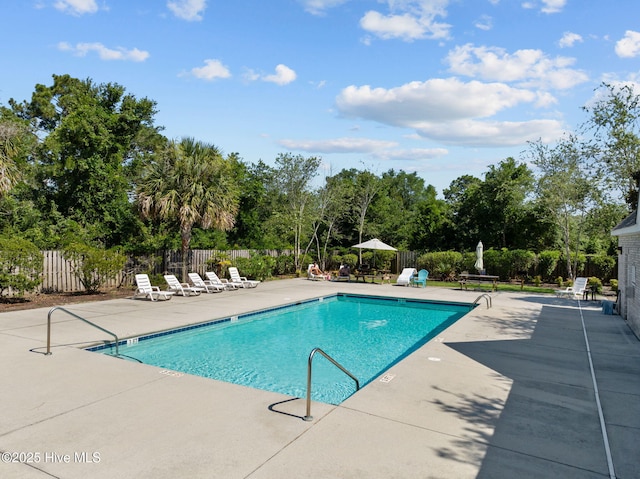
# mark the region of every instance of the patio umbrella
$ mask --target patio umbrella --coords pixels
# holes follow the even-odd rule
[[[367,249],[380,250],[386,250],[397,251],[397,249],[393,247],[388,245],[376,238],[357,244],[352,246],[355,248]]]
[[[373,249],[375,254],[375,250],[397,251],[397,249],[389,245],[388,245],[376,238],[369,240],[352,246],[355,248],[366,249]],[[360,262],[361,260],[361,254],[360,256]],[[375,264],[375,259],[374,262]]]
[[[477,258],[474,266],[478,271],[480,274],[484,268],[483,261],[483,245],[481,241],[480,240],[476,248],[476,258]]]

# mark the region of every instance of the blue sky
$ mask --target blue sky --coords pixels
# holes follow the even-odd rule
[[[529,140],[552,142],[588,119],[580,107],[594,100],[594,90],[603,82],[640,82],[640,2],[633,0],[109,0],[0,0],[4,42],[0,46],[0,104],[28,99],[37,83],[51,85],[53,74],[67,74],[99,83],[116,82],[138,97],[147,97],[158,102],[156,122],[172,140],[187,136],[219,146],[225,153],[237,152],[246,161],[271,163],[280,152],[322,157],[324,176],[348,168],[368,169],[379,174],[391,169],[416,172],[440,192],[464,173],[479,176],[510,155],[520,160]]]

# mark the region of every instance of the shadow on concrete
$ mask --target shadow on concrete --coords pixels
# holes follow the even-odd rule
[[[470,435],[460,438],[456,455],[465,450],[466,457],[454,457],[451,449],[437,451],[442,455],[464,462],[482,462],[478,477],[493,478],[500,477],[535,478],[544,477],[584,478],[609,477],[609,472],[579,308],[567,307],[566,300],[551,298],[523,297],[523,301],[531,301],[544,304],[539,317],[526,321],[516,315],[501,315],[500,319],[484,319],[518,336],[518,331],[528,338],[502,341],[488,341],[444,343],[449,347],[488,367],[514,382],[504,404],[491,398],[474,395],[436,404],[444,411],[458,415],[471,423],[489,426],[493,433],[491,438],[478,432],[482,427],[467,431]],[[640,354],[640,343],[629,340],[624,321],[590,311],[586,316],[586,323],[593,323],[594,337],[590,342],[597,342],[606,333],[608,342],[624,342],[636,355]],[[618,388],[633,387],[632,393],[640,393],[640,386],[635,391],[633,373],[640,371],[640,355],[633,356],[635,365],[631,369],[621,360],[608,362],[602,358],[597,362],[609,370],[596,370],[604,384],[617,367],[630,382],[627,386],[621,381],[616,382]],[[636,474],[622,477],[640,477],[635,461],[618,454],[620,468]],[[489,447],[483,457],[477,457],[478,452],[468,448],[469,441],[486,443]],[[640,429],[635,429],[636,445],[640,435]],[[605,409],[615,407],[611,404],[604,404]],[[616,400],[606,396],[604,402]],[[449,405],[463,403],[463,407]],[[635,415],[640,416],[637,406]]]

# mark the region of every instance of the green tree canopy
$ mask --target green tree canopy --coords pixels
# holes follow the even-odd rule
[[[596,143],[599,149],[596,164],[600,166],[603,176],[609,187],[620,191],[624,197],[631,211],[638,206],[638,182],[640,178],[640,95],[636,94],[631,84],[614,84],[602,83],[599,93],[599,98],[593,105],[583,108],[590,116],[585,126],[594,132]]]
[[[123,230],[135,228],[134,216],[128,196],[132,188],[127,168],[142,153],[153,149],[164,141],[152,121],[156,111],[156,103],[146,98],[140,99],[125,93],[124,87],[116,84],[95,84],[90,79],[81,80],[65,75],[54,75],[52,86],[37,85],[30,101],[19,104],[12,100],[10,102],[17,115],[28,121],[43,139],[36,149],[32,159],[36,170],[38,183],[34,194],[44,210],[52,203],[61,214],[85,224],[99,224],[106,243],[121,244],[128,233]]]
[[[138,193],[137,200],[142,216],[148,218],[173,221],[179,225],[183,263],[183,280],[186,280],[188,254],[193,226],[197,225],[204,229],[215,228],[226,231],[233,227],[238,207],[239,194],[235,175],[235,157],[225,161],[220,152],[215,146],[196,141],[192,138],[184,138],[179,142],[171,141],[163,152],[146,164],[138,184]]]

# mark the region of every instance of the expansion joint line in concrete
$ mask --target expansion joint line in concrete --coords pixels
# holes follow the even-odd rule
[[[586,347],[587,354],[589,362],[591,376],[594,389],[594,392],[600,423],[608,466],[610,479],[616,479],[615,473],[605,421],[599,394],[590,348],[586,327],[580,301],[578,301],[578,305]]]

